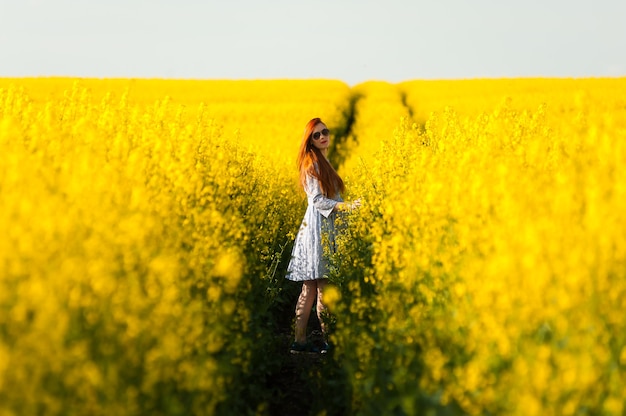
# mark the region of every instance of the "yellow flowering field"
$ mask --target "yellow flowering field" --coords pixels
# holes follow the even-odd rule
[[[263,409],[271,391],[254,385],[267,369],[267,351],[273,347],[274,334],[266,316],[282,284],[276,271],[282,250],[299,225],[303,201],[296,188],[295,163],[281,155],[280,149],[297,149],[305,116],[318,113],[330,120],[340,120],[348,88],[341,82],[176,82],[141,80],[25,80],[3,80],[0,86],[0,188],[3,196],[0,208],[0,265],[0,414],[239,414],[249,407]]]
[[[343,172],[351,178],[352,191],[367,201],[350,227],[337,260],[336,282],[340,286],[336,340],[345,356],[353,386],[353,406],[375,413],[419,414],[426,408],[473,414],[601,414],[622,415],[626,393],[626,235],[626,175],[621,167],[626,161],[626,102],[621,92],[626,86],[626,80],[553,80],[414,81],[397,85],[396,109],[403,100],[410,115],[397,124],[394,133],[384,137],[363,135],[354,157],[365,147],[379,149],[361,168]],[[376,114],[376,102],[360,101],[356,113]],[[377,117],[371,117],[364,125],[376,125]]]
[[[626,219],[626,145],[626,79],[524,79],[448,81],[367,82],[351,87],[333,80],[260,81],[123,79],[19,78],[0,80],[0,226],[4,232],[0,244],[0,414],[163,414],[281,414],[300,398],[302,414],[416,414],[622,415],[626,408]],[[306,202],[297,184],[295,157],[305,123],[318,115],[333,131],[332,159],[348,186],[347,199],[362,197],[361,210],[345,216],[327,297],[332,313],[332,354],[321,361],[288,358],[282,332],[293,317],[294,287],[283,279],[289,254]]]

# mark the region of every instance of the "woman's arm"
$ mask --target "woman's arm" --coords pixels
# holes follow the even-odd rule
[[[329,215],[336,209],[336,205],[340,202],[330,198],[326,197],[322,192],[319,182],[315,177],[311,175],[307,175],[307,179],[306,183],[305,190],[313,205],[324,217],[328,218]]]
[[[322,192],[319,182],[314,176],[308,174],[305,191],[311,199],[314,207],[326,218],[334,211],[347,212],[359,207],[361,204],[359,199],[356,200],[350,203],[339,201],[326,197]]]

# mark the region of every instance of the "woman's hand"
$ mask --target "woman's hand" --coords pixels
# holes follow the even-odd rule
[[[361,199],[359,198],[355,200],[350,204],[350,211],[357,209],[361,206]]]
[[[357,209],[361,206],[361,200],[360,198],[350,202],[341,202],[336,204],[336,207],[338,211],[349,212],[351,212]]]

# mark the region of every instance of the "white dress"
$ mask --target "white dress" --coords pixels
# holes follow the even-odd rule
[[[286,278],[293,281],[315,280],[327,277],[328,271],[328,260],[324,248],[334,253],[335,225],[336,212],[333,210],[337,202],[344,202],[339,194],[334,198],[329,198],[323,195],[318,179],[311,175],[307,175],[305,190],[309,202],[301,225],[295,240],[290,262],[288,266]]]

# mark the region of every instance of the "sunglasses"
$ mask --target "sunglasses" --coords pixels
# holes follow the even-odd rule
[[[312,138],[315,140],[319,140],[321,136],[321,135],[328,136],[329,136],[330,131],[326,128],[318,132],[316,132],[312,134]]]

